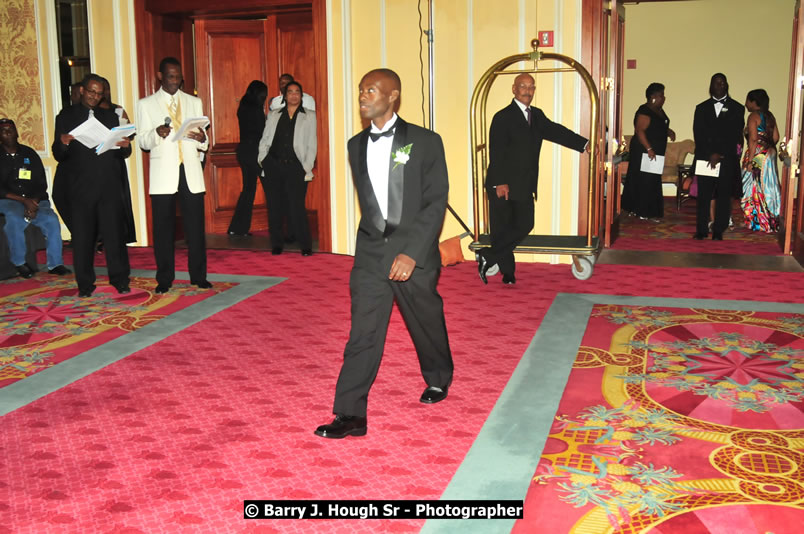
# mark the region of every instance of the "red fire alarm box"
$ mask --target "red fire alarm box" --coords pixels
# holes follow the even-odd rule
[[[537,33],[541,47],[554,47],[554,31],[541,31]]]

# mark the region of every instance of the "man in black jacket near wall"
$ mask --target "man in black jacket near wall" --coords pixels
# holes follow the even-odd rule
[[[698,187],[695,239],[705,239],[708,235],[708,225],[711,199],[715,198],[715,214],[712,230],[712,240],[722,240],[724,232],[728,226],[731,209],[731,198],[733,193],[741,194],[741,184],[738,180],[740,170],[738,150],[743,143],[744,116],[745,112],[744,106],[728,96],[728,83],[725,75],[720,72],[712,76],[709,89],[710,97],[695,108],[693,127],[695,146],[695,161],[705,161],[710,168],[714,168],[720,163],[720,170],[717,177],[697,175]]]
[[[544,139],[581,152],[586,148],[588,140],[559,124],[550,121],[539,108],[530,105],[535,92],[535,80],[531,75],[524,73],[516,76],[512,89],[514,96],[512,103],[495,114],[491,126],[489,136],[490,161],[485,183],[489,203],[491,247],[482,250],[477,254],[480,279],[486,284],[488,270],[497,263],[503,276],[503,283],[515,284],[515,272],[514,249],[532,230],[534,223],[534,202],[537,196],[540,150]]]

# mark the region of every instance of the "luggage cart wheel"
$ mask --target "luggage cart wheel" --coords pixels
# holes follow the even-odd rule
[[[578,280],[587,280],[592,276],[593,270],[593,263],[588,257],[582,256],[573,256],[572,273]]]

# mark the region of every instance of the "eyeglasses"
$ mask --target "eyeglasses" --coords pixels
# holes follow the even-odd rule
[[[99,92],[94,91],[84,88],[84,92],[90,94],[90,95],[94,95],[98,97],[103,97],[104,95],[103,91]]]

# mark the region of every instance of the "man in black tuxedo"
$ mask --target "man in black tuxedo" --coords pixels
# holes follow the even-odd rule
[[[586,148],[588,140],[559,124],[550,121],[540,109],[531,105],[535,89],[535,80],[531,75],[524,73],[516,76],[512,89],[514,96],[511,104],[496,113],[492,121],[489,136],[490,160],[485,183],[489,204],[491,247],[482,250],[477,254],[479,274],[482,281],[487,284],[487,271],[496,264],[503,275],[503,284],[515,284],[515,263],[513,251],[530,232],[534,224],[534,203],[537,196],[540,150],[544,139],[581,152]]]
[[[724,231],[728,228],[731,209],[731,198],[736,186],[739,191],[742,184],[737,185],[740,169],[738,152],[743,143],[744,115],[744,106],[728,96],[728,83],[725,75],[717,72],[711,79],[709,91],[711,98],[697,105],[695,110],[693,128],[695,147],[695,160],[705,161],[709,167],[714,168],[720,163],[719,177],[697,176],[698,189],[695,239],[705,239],[708,235],[710,199],[715,199],[715,215],[712,227],[712,240],[722,240]]]
[[[422,374],[427,386],[419,401],[430,404],[446,399],[453,372],[453,364],[447,336],[442,300],[436,288],[440,270],[438,239],[445,214],[448,192],[448,177],[442,140],[438,134],[403,121],[393,112],[401,92],[401,83],[397,74],[389,69],[375,69],[366,74],[359,84],[360,117],[371,120],[371,126],[348,141],[349,158],[362,215],[358,230],[354,263],[350,278],[351,306],[351,329],[336,389],[333,412],[336,416],[331,424],[319,426],[314,434],[327,438],[365,435],[367,428],[366,408],[368,394],[380,364],[393,302],[396,300],[415,346]]]
[[[52,151],[55,159],[59,162],[57,173],[69,186],[67,193],[71,214],[71,225],[74,269],[80,297],[90,297],[95,289],[94,255],[98,229],[102,230],[110,283],[121,294],[130,293],[129,282],[130,269],[126,245],[124,213],[124,191],[121,159],[129,157],[131,150],[129,139],[118,142],[119,149],[109,150],[100,155],[74,138],[69,132],[93,116],[102,124],[110,129],[119,125],[119,120],[114,111],[98,107],[104,94],[102,79],[99,75],[90,73],[85,76],[81,84],[79,102],[61,111],[56,118],[54,141]]]

